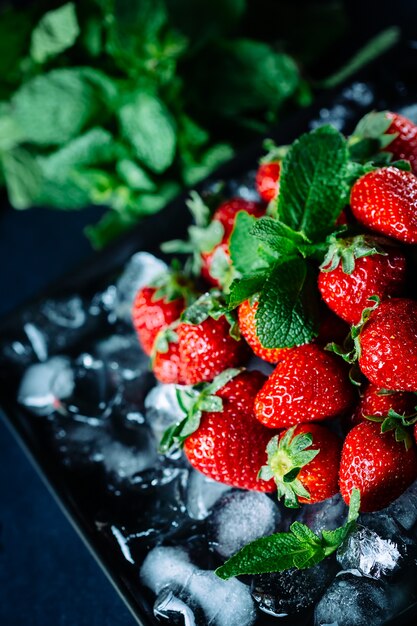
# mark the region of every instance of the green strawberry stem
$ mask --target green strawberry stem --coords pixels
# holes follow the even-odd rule
[[[267,465],[262,467],[259,473],[259,477],[263,480],[269,480],[274,479],[277,486],[277,493],[278,499],[283,499],[285,506],[296,509],[299,505],[298,497],[302,497],[306,499],[310,499],[310,494],[298,478],[299,473],[302,468],[309,463],[319,454],[320,450],[316,449],[309,449],[313,443],[313,439],[311,433],[304,433],[294,436],[296,425],[287,430],[283,437],[277,435],[270,440],[267,447],[267,452],[268,458]]]
[[[403,442],[407,451],[413,446],[413,438],[410,431],[412,426],[417,423],[417,407],[416,407],[416,412],[410,415],[402,415],[390,408],[386,416],[373,415],[365,416],[368,420],[378,423],[381,423],[381,433],[384,433],[394,431],[395,440],[400,443]]]
[[[355,237],[343,238],[338,239],[335,235],[330,238],[330,245],[323,261],[320,267],[321,271],[326,272],[334,271],[341,263],[343,272],[348,275],[352,274],[355,268],[355,260],[361,258],[377,254],[386,256],[387,254],[374,238],[364,235],[359,235]]]

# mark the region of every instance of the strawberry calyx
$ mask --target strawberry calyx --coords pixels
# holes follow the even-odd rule
[[[341,357],[350,365],[355,365],[361,356],[361,352],[360,335],[371,314],[379,305],[381,300],[376,294],[367,299],[374,304],[362,310],[361,318],[358,324],[352,327],[342,346],[333,342],[326,345],[325,349],[332,352]],[[360,383],[353,374],[353,370],[351,370],[351,381],[356,385],[360,385]]]
[[[167,353],[169,350],[169,345],[172,343],[178,343],[179,338],[176,329],[179,323],[178,319],[177,321],[166,327],[160,330],[155,339],[151,355],[151,363],[153,363],[157,352],[160,353]]]
[[[229,323],[230,327],[229,333],[231,337],[238,341],[241,339],[236,312],[229,309],[225,301],[222,291],[214,289],[203,294],[184,311],[181,316],[181,321],[190,324],[197,325],[202,323],[210,317],[216,320],[224,316]]]
[[[290,508],[299,508],[299,497],[310,499],[310,494],[298,478],[301,469],[313,460],[319,453],[320,449],[309,449],[313,443],[313,436],[309,433],[302,433],[294,436],[296,425],[287,430],[283,436],[276,435],[269,442],[266,450],[268,457],[267,465],[263,466],[259,473],[259,478],[267,481],[273,479],[277,486],[277,495],[279,500],[284,499],[284,505]]]
[[[393,156],[387,152],[382,152],[398,135],[398,133],[387,133],[391,125],[392,121],[388,115],[388,111],[371,111],[360,120],[348,140],[348,145],[351,158],[356,161],[365,162],[370,160],[385,164],[389,163]]]
[[[361,258],[378,254],[386,256],[387,254],[376,239],[370,237],[365,235],[357,235],[359,236],[338,239],[335,235],[330,238],[330,244],[324,259],[319,269],[324,272],[330,272],[334,270],[341,264],[343,272],[348,275],[352,274],[355,268],[355,260]]]
[[[203,412],[222,412],[223,408],[223,399],[215,394],[231,380],[243,371],[241,368],[229,368],[214,378],[212,382],[208,383],[200,383],[192,387],[186,386],[176,386],[176,395],[178,404],[185,417],[168,428],[163,435],[160,442],[159,449],[161,453],[165,453],[173,449],[181,447],[187,438],[199,428]]]
[[[148,285],[157,289],[152,297],[152,301],[156,301],[162,299],[166,302],[170,302],[182,297],[188,305],[195,299],[196,293],[194,285],[187,272],[181,270],[178,260],[174,260],[171,265],[171,269],[159,275]]]
[[[277,162],[281,162],[285,157],[289,150],[290,146],[286,145],[281,146],[277,146],[274,141],[270,137],[263,142],[263,147],[267,152],[259,161],[260,164],[265,164]]]
[[[413,438],[410,432],[410,427],[417,423],[417,406],[416,408],[416,412],[410,415],[402,415],[398,413],[393,409],[389,409],[388,414],[385,416],[375,415],[365,416],[366,419],[381,424],[381,433],[384,433],[394,431],[395,440],[400,443],[403,442],[407,451],[413,446]]]

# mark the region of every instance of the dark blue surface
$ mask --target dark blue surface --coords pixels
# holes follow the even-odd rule
[[[133,626],[136,622],[68,521],[0,418],[0,626]],[[21,213],[0,209],[0,315],[11,310],[91,254],[91,249],[82,234],[82,226],[96,220],[99,215],[98,208],[75,214],[57,213],[39,210]]]

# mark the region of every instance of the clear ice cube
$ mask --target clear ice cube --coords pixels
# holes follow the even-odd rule
[[[252,626],[256,618],[256,611],[248,587],[236,579],[225,581],[220,579],[211,571],[198,569],[190,560],[186,551],[180,547],[156,547],[148,554],[142,566],[140,574],[142,583],[158,595],[166,587],[174,585],[183,589],[189,598],[190,603],[199,606],[205,615],[206,623],[212,626]]]
[[[207,623],[205,619],[204,614],[200,607],[194,603],[190,595],[185,588],[181,588],[175,585],[171,585],[163,588],[156,598],[153,609],[154,615],[159,620],[165,620],[171,624],[177,624],[183,626],[206,626]]]
[[[125,481],[131,482],[136,475],[154,466],[158,458],[153,437],[146,427],[138,427],[135,434],[135,441],[128,443],[112,439],[97,447],[95,451],[95,460],[101,460],[106,471],[109,475],[109,479],[118,483]]]
[[[358,526],[357,530],[349,535],[337,552],[337,560],[343,570],[352,570],[366,576],[377,579],[384,575],[388,575],[398,568],[401,556],[396,543],[390,540],[383,539],[375,532],[365,527]]]
[[[276,531],[281,519],[281,514],[276,502],[263,493],[252,491],[234,491],[222,496],[215,506],[208,520],[208,534],[211,545],[217,554],[226,559],[238,552],[242,547],[260,537],[272,534]]]
[[[157,441],[159,442],[163,434],[168,427],[185,417],[183,412],[178,404],[176,392],[176,385],[172,384],[164,384],[158,383],[148,394],[145,399],[146,419],[152,430]]]
[[[18,396],[18,402],[34,413],[40,415],[48,415],[61,408],[61,401],[70,396],[74,387],[74,376],[69,357],[55,356],[44,362],[35,364],[29,367],[24,374],[19,387]]]
[[[213,506],[225,492],[229,491],[231,487],[211,479],[200,472],[191,468],[187,485],[186,504],[188,514],[192,519],[201,520],[207,518]]]
[[[411,530],[416,525],[417,519],[417,480],[397,499],[394,501],[385,509],[381,512],[390,516],[406,530]]]
[[[314,626],[382,626],[390,615],[391,609],[391,602],[389,588],[380,582],[364,577],[359,577],[351,575],[344,575],[337,577],[316,606],[314,617]]]
[[[146,252],[138,252],[129,260],[124,269],[116,284],[115,311],[117,318],[131,325],[131,311],[136,293],[139,289],[148,284],[158,276],[167,271],[167,265],[161,260]]]
[[[121,380],[131,380],[149,372],[149,358],[140,348],[136,334],[134,332],[122,334],[115,333],[97,343],[93,349],[98,358],[104,362],[115,375],[116,379]]]
[[[335,563],[328,559],[310,568],[301,570],[292,569],[280,572],[254,576],[251,587],[252,595],[260,609],[267,614],[279,617],[296,614],[312,607],[325,591],[335,574]]]
[[[333,530],[345,523],[347,516],[347,508],[340,494],[336,495],[316,504],[308,505],[303,506],[298,517],[298,521],[305,524],[314,532],[318,534],[323,530]]]

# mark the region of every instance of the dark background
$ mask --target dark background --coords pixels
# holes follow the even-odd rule
[[[0,626],[129,626],[135,623],[132,617],[78,537],[4,425],[0,421]],[[60,213],[39,209],[21,212],[11,210],[3,196],[0,212],[0,318],[86,258],[92,251],[82,232],[84,226],[97,220],[101,213],[99,208],[91,208],[78,213]],[[406,39],[417,39],[417,1],[398,0],[394,3],[348,0],[346,4],[349,12],[350,27],[346,37],[335,46],[332,54],[316,63],[317,76],[324,75],[349,57],[351,51],[385,26],[396,24],[401,26]],[[252,7],[254,36],[270,38],[279,17],[272,18],[274,1],[270,0],[262,5],[269,8],[260,16],[254,2]],[[292,3],[302,12],[304,1]]]

